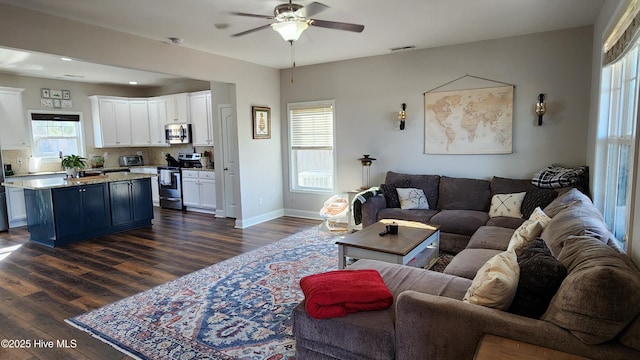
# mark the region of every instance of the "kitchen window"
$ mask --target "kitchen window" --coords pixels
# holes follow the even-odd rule
[[[330,193],[334,192],[335,184],[334,127],[334,101],[320,101],[316,102],[292,103],[287,105],[289,126],[290,162],[290,187],[291,191],[308,192],[325,192]]]
[[[82,139],[81,114],[73,113],[48,113],[30,112],[33,143],[32,155],[46,160],[55,161],[59,161],[60,154],[65,155],[74,154],[83,156],[84,154]]]

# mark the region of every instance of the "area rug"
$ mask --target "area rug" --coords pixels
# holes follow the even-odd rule
[[[337,246],[334,242],[341,236],[312,229],[293,235],[277,242],[213,265],[175,280],[65,321],[137,359],[237,359],[258,360],[295,359],[295,343],[292,333],[292,320],[290,315],[293,309],[304,297],[299,287],[299,279],[307,275],[337,269]]]

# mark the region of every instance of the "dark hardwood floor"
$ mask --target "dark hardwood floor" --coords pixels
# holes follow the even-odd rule
[[[4,340],[0,350],[0,359],[129,359],[125,355],[89,335],[66,324],[64,320],[126,297],[229,258],[279,240],[293,233],[319,225],[319,221],[285,217],[243,229],[234,229],[234,219],[216,218],[212,215],[155,208],[153,226],[90,240],[54,249],[30,242],[26,226],[0,233],[0,339],[6,339],[15,348],[8,348]],[[69,347],[58,347],[57,342],[66,340]],[[54,349],[42,347],[51,341]]]

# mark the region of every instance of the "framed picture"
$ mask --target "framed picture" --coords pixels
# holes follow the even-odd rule
[[[50,89],[46,88],[41,88],[41,98],[50,98]]]
[[[252,106],[253,122],[253,139],[271,139],[271,130],[270,107]]]
[[[61,107],[64,108],[72,108],[73,106],[73,104],[71,100],[62,100],[61,103]]]
[[[54,108],[61,108],[61,100],[57,99],[55,99],[53,100]]]
[[[70,100],[70,91],[68,90],[62,90],[62,99],[66,100]]]
[[[62,99],[62,90],[55,89],[51,89],[53,90],[50,90],[50,97],[54,99]]]

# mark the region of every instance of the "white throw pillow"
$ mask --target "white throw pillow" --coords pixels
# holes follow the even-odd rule
[[[536,207],[529,217],[529,221],[530,220],[536,221],[540,223],[543,229],[544,229],[551,220],[551,219],[540,207]]]
[[[533,242],[542,232],[543,228],[540,222],[531,220],[527,220],[515,230],[508,244],[507,251],[512,251],[519,252],[523,248]]]
[[[489,217],[505,216],[506,217],[522,218],[521,208],[526,192],[520,192],[522,193],[497,194],[492,197],[489,214]]]
[[[506,311],[510,306],[515,296],[518,284],[520,272],[516,254],[511,251],[506,251],[496,255],[487,261],[478,271],[464,297],[463,301],[474,304]]]
[[[429,209],[428,201],[422,189],[410,188],[396,188],[400,202],[400,204],[402,209]]]

